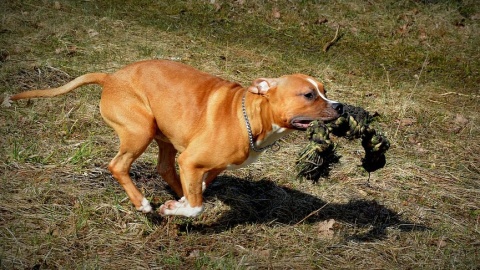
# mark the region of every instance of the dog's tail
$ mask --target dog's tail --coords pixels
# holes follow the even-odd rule
[[[103,83],[108,74],[104,73],[90,73],[81,76],[60,87],[48,89],[27,91],[10,96],[5,97],[2,103],[2,106],[9,107],[12,101],[21,99],[38,98],[52,97],[63,94],[67,93],[81,86],[89,84],[96,84],[103,85]]]

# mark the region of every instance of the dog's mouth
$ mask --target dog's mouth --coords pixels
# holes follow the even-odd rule
[[[314,121],[314,119],[299,117],[297,118],[292,119],[290,123],[293,128],[300,130],[306,130],[312,121]]]
[[[316,119],[309,118],[305,117],[295,117],[297,118],[293,118],[290,122],[291,126],[298,130],[306,130],[313,121],[318,120],[323,122],[326,123],[330,122],[336,119],[337,117],[326,118]]]

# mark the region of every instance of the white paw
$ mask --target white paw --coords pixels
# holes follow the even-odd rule
[[[150,204],[146,198],[143,198],[142,200],[142,204],[141,206],[137,208],[137,210],[142,212],[144,213],[148,213],[152,211],[152,208]]]
[[[187,200],[183,197],[178,201],[172,200],[170,200],[161,205],[158,211],[161,215],[165,216],[172,215],[176,215],[188,217],[195,217],[199,215],[203,212],[204,208],[203,204],[200,206],[195,207],[191,207]]]
[[[10,107],[12,103],[12,99],[11,101],[10,96],[6,95],[8,96],[5,96],[3,101],[1,105],[3,107]]]

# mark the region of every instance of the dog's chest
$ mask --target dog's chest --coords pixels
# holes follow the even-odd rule
[[[282,137],[291,132],[293,130],[282,128],[276,125],[273,125],[271,131],[266,135],[264,140],[257,142],[256,145],[257,148],[261,148],[267,146],[272,145],[278,140]],[[264,151],[260,152],[257,152],[251,149],[250,148],[249,154],[246,160],[242,163],[237,165],[238,164],[230,164],[227,166],[227,170],[232,170],[244,167],[249,165],[255,162]]]
[[[229,170],[233,170],[245,167],[253,163],[257,160],[261,153],[261,152],[250,151],[249,154],[248,158],[242,163],[237,165],[238,164],[229,164],[226,169]]]

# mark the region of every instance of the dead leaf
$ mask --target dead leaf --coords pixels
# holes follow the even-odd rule
[[[73,55],[77,53],[78,49],[76,45],[69,45],[67,48],[67,54],[69,55]]]
[[[333,228],[334,223],[335,225],[335,220],[333,219],[328,219],[330,220],[326,220],[318,224],[318,236],[323,238],[327,238],[329,239],[333,238],[334,233]]]
[[[190,251],[187,257],[190,258],[196,258],[200,257],[201,253],[200,255],[200,250],[196,249],[191,251]]]
[[[456,116],[454,122],[456,125],[463,126],[467,125],[469,122],[469,120],[464,116],[460,114],[456,114]]]
[[[272,9],[272,15],[275,19],[279,19],[281,16],[280,11],[279,13],[278,7],[277,9],[276,7]]]
[[[477,13],[472,15],[471,14],[470,19],[475,20],[480,20],[480,13]]]
[[[258,250],[255,252],[259,257],[268,258],[270,257],[271,253],[271,249],[267,249],[263,250]]]
[[[423,29],[419,31],[419,33],[418,37],[420,41],[424,41],[428,39],[428,37],[425,30],[424,31]]]
[[[404,118],[396,121],[400,126],[401,127],[405,127],[410,126],[416,123],[418,121],[414,118]]]
[[[447,246],[447,242],[445,240],[441,239],[438,241],[438,245],[436,245],[440,248],[444,248],[443,247]]]
[[[416,139],[418,138],[413,137],[409,137],[408,140],[411,144],[417,144],[420,142]]]
[[[218,12],[221,8],[221,4],[219,3],[215,0],[210,0],[210,4],[214,5],[215,7],[215,11]]]
[[[37,22],[36,24],[35,22],[35,27],[38,28],[44,28],[48,25],[44,22]]]
[[[61,9],[61,5],[60,2],[56,1],[54,3],[54,9],[59,10]]]
[[[99,33],[93,29],[89,29],[87,32],[90,37],[92,38],[99,35]]]
[[[467,125],[469,122],[469,120],[464,116],[460,114],[456,114],[455,118],[450,126],[449,130],[454,133],[458,133],[464,129]]]
[[[408,26],[409,25],[406,24],[402,25],[402,26],[398,28],[397,32],[401,35],[403,36],[407,34],[409,30],[408,31]]]
[[[438,247],[436,248],[443,248],[447,246],[447,242],[446,242],[444,237],[440,237],[442,238],[433,241],[432,244],[436,246]]]
[[[315,24],[323,24],[328,22],[328,19],[324,17],[322,18],[320,18],[315,21]]]

